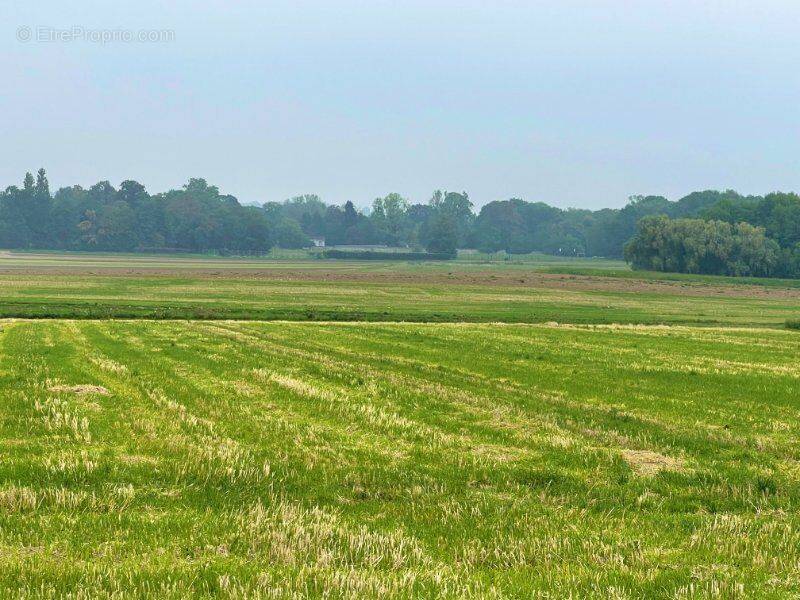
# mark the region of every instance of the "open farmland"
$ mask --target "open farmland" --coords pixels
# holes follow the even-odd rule
[[[798,399],[800,336],[789,331],[718,328],[427,324],[21,320],[3,322],[0,334],[0,392],[3,396],[0,476],[0,596],[95,597],[118,595],[183,598],[190,596],[467,597],[783,597],[800,594],[800,424]]]
[[[800,300],[800,285],[797,281],[753,280],[630,272],[614,261],[529,260],[492,262],[477,260],[462,260],[440,263],[366,263],[357,261],[226,259],[191,257],[104,255],[8,254],[0,258],[0,317],[308,320],[452,322],[528,322],[682,324],[782,327],[787,320],[797,317]]]
[[[72,254],[0,255],[0,447],[0,597],[344,597],[630,597],[781,597],[800,594],[800,449],[799,445],[800,335],[783,327],[800,313],[800,285],[797,281],[753,280],[632,272],[613,261],[526,259],[411,263]]]

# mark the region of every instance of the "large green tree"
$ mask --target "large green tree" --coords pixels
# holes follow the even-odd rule
[[[766,236],[764,229],[745,223],[732,224],[721,221],[709,221],[698,219],[671,219],[664,215],[644,217],[639,223],[637,233],[625,247],[625,258],[637,269],[705,274],[744,276],[771,276],[779,269],[781,256],[778,244]]]

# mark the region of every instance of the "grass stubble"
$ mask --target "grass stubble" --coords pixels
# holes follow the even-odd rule
[[[0,317],[15,317],[0,322],[0,597],[38,598],[207,597],[250,598],[532,598],[664,598],[795,597],[800,595],[798,355],[796,282],[635,273],[612,261],[557,261],[536,257],[497,263],[478,256],[448,263],[399,264],[123,256],[11,254],[0,257]]]
[[[798,406],[800,337],[790,330],[604,325],[317,323],[193,321],[14,320],[2,322],[0,334],[0,392],[3,396],[0,477],[0,593],[5,597],[267,597],[477,597],[607,598],[784,597],[800,594],[800,463]]]

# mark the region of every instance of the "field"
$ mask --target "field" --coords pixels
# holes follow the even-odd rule
[[[622,263],[587,259],[571,261],[549,259],[508,261],[464,260],[440,263],[368,263],[347,261],[230,259],[74,255],[12,255],[0,256],[0,317],[306,320],[326,321],[525,322],[680,324],[782,327],[787,320],[796,318],[800,304],[800,282],[773,280],[734,281],[728,278],[678,276],[632,273]]]
[[[90,597],[123,592],[169,597],[334,592],[333,596],[532,596],[537,590],[558,597],[757,595],[800,593],[800,542],[797,396],[799,337],[793,332],[649,327],[567,327],[519,325],[320,324],[201,322],[18,321],[5,324],[2,333],[3,450],[0,531],[0,583],[6,594],[26,589],[54,595],[81,591]]]
[[[130,257],[15,255],[0,259],[0,309],[6,317],[0,326],[0,597],[41,598],[306,598],[741,598],[800,597],[800,333],[783,327],[800,312],[800,289],[792,282],[660,276],[630,272],[615,264],[462,261],[415,265],[283,260],[217,261],[196,257]],[[190,320],[168,319],[177,310]]]

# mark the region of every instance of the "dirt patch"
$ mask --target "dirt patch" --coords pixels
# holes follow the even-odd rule
[[[642,476],[653,476],[663,470],[679,471],[683,469],[683,462],[679,460],[656,452],[644,450],[623,450],[621,454],[626,463],[630,466],[633,471]]]
[[[109,395],[110,393],[108,389],[102,386],[86,384],[82,384],[78,385],[58,385],[47,388],[50,392],[64,392],[82,395],[92,394],[103,395]]]

